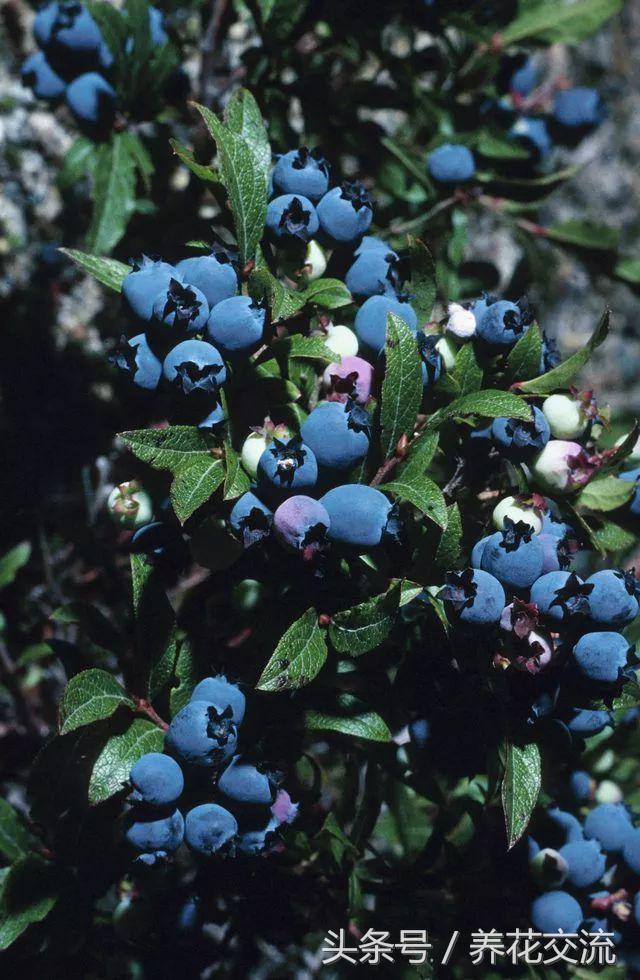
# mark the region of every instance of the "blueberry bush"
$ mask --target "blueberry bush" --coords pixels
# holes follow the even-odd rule
[[[388,976],[597,976],[593,959],[549,966],[445,954],[455,930],[467,941],[476,930],[607,933],[619,962],[601,974],[610,980],[636,974],[640,953],[638,747],[640,582],[633,567],[640,509],[640,427],[616,420],[579,379],[610,333],[613,312],[605,308],[587,344],[565,358],[523,292],[482,290],[484,272],[464,264],[470,211],[485,208],[528,236],[597,251],[615,274],[615,240],[607,229],[544,227],[531,218],[541,195],[571,176],[552,162],[555,143],[580,141],[602,118],[602,101],[592,88],[554,86],[543,74],[549,44],[579,44],[619,9],[610,1],[369,5],[272,2],[214,3],[204,22],[202,100],[187,104],[176,45],[168,41],[162,13],[137,0],[118,8],[98,1],[45,6],[32,28],[39,47],[22,72],[38,99],[66,102],[81,130],[75,171],[92,173],[94,213],[87,246],[65,241],[61,261],[95,280],[106,295],[100,342],[84,357],[43,352],[41,370],[22,379],[47,394],[46,365],[53,365],[56,395],[25,428],[51,439],[43,467],[17,437],[21,391],[9,384],[8,461],[33,478],[9,493],[12,545],[0,560],[4,797],[0,804],[0,955],[8,973],[109,977],[348,975],[349,960],[322,965],[327,936],[344,936],[366,969],[368,941],[426,928],[432,948],[429,965],[389,947],[380,967]],[[56,425],[67,405],[86,412],[67,434],[81,441],[56,460]],[[359,109],[389,109],[401,121],[392,133]],[[340,107],[329,114],[317,86],[330,82]],[[23,358],[36,331],[24,317]],[[70,481],[74,448],[85,463]],[[180,43],[180,10],[168,22]]]

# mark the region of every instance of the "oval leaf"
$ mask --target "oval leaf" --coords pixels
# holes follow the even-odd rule
[[[369,651],[380,645],[389,634],[395,621],[399,606],[402,585],[398,581],[387,592],[359,605],[335,614],[329,629],[329,638],[336,651],[356,656]]]
[[[326,660],[328,652],[323,630],[319,627],[315,610],[311,608],[292,624],[281,638],[271,658],[265,667],[257,685],[257,690],[276,691],[303,687],[316,677]]]
[[[537,743],[530,743],[523,746],[515,745],[508,740],[505,747],[506,753],[505,766],[501,794],[507,834],[508,846],[510,850],[523,835],[527,827],[539,794],[541,783],[541,757]]]
[[[403,434],[411,435],[422,398],[423,391],[420,359],[415,338],[404,320],[393,314],[389,314],[387,320],[387,336],[385,349],[386,359],[386,369],[382,387],[380,420],[381,428],[381,449],[385,459],[394,454],[398,441]]]
[[[99,669],[88,669],[74,676],[68,683],[63,695],[59,710],[60,733],[65,734],[81,727],[109,717],[121,706],[134,707],[134,703],[111,674]]]
[[[126,786],[132,766],[143,754],[150,752],[163,752],[164,735],[162,730],[148,719],[135,718],[125,732],[110,737],[95,761],[89,783],[88,794],[89,802],[94,805],[102,802],[119,792]]]

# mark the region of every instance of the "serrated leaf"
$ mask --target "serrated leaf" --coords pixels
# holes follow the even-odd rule
[[[232,96],[225,109],[225,122],[228,127],[246,140],[255,158],[259,168],[267,178],[271,165],[272,156],[266,127],[256,100],[247,89],[239,89]]]
[[[421,363],[415,338],[404,320],[394,314],[390,313],[387,318],[387,335],[385,348],[386,368],[382,387],[380,416],[381,434],[380,443],[383,457],[388,458],[394,454],[398,441],[403,434],[412,434],[423,393]]]
[[[257,300],[261,300],[267,303],[270,310],[272,322],[277,323],[295,316],[305,305],[305,298],[303,292],[292,290],[286,287],[275,278],[267,268],[262,266],[253,271],[250,276],[248,286],[250,295]]]
[[[386,723],[377,712],[369,710],[353,695],[346,693],[337,695],[337,700],[340,710],[340,714],[333,714],[312,710],[306,711],[304,716],[306,729],[313,731],[330,731],[349,736],[377,742],[388,742],[391,738],[391,733]]]
[[[531,409],[523,399],[513,393],[491,389],[485,389],[461,397],[433,413],[428,419],[423,430],[425,434],[435,431],[450,419],[457,417],[477,416],[490,418],[505,417],[531,420]]]
[[[264,231],[267,206],[267,176],[258,166],[253,151],[246,140],[221,122],[210,109],[196,103],[196,107],[201,114],[206,126],[216,143],[220,164],[221,178],[227,192],[234,219],[234,225],[239,249],[241,266],[253,260]]]
[[[141,667],[148,697],[153,701],[172,679],[178,652],[177,629],[175,615],[157,570],[148,561],[146,555],[131,554],[132,597],[136,626],[136,664]]]
[[[280,640],[272,656],[265,667],[256,686],[258,690],[269,691],[278,691],[303,687],[315,678],[325,663],[328,653],[324,632],[318,624],[316,611],[311,608],[290,626]]]
[[[174,670],[174,676],[178,682],[177,686],[172,687],[169,699],[171,718],[188,703],[192,691],[199,679],[197,665],[190,642],[185,638],[180,643]]]
[[[339,308],[353,303],[353,298],[344,283],[337,279],[329,278],[320,278],[309,284],[302,292],[305,302],[331,310]]]
[[[328,347],[322,337],[309,337],[299,334],[292,334],[273,343],[272,350],[276,358],[299,358],[334,362],[340,358]]]
[[[525,9],[499,34],[502,45],[507,46],[531,38],[550,40],[555,43],[576,43],[589,37],[608,19],[618,12],[622,7],[622,0],[575,0],[569,3],[560,3],[556,0],[549,0]]]
[[[133,764],[143,755],[149,752],[163,752],[164,734],[160,728],[148,719],[134,718],[125,732],[110,737],[95,761],[90,778],[88,792],[89,804],[96,805],[122,791],[126,784]]]
[[[510,849],[518,842],[526,830],[540,791],[541,783],[541,757],[537,743],[529,743],[523,746],[517,745],[508,740],[505,745],[505,771],[503,776],[501,794],[506,827],[508,847]]]
[[[36,854],[30,854],[13,863],[3,880],[0,895],[0,950],[6,950],[32,924],[42,921],[55,905],[59,895],[58,890],[60,879],[59,870]]]
[[[18,573],[28,562],[30,558],[32,549],[30,542],[24,541],[16,545],[0,557],[0,589],[5,588],[13,583]]]
[[[104,285],[116,291],[121,292],[123,282],[127,275],[132,271],[130,266],[116,260],[102,257],[72,249],[60,248],[60,252],[69,258],[82,269]]]
[[[180,467],[174,474],[174,478],[171,486],[170,495],[173,508],[178,520],[183,524],[201,506],[213,495],[225,479],[225,468],[222,460],[209,457],[199,456]]]
[[[592,531],[592,538],[600,550],[610,552],[616,552],[627,551],[636,545],[637,541],[637,536],[624,528],[614,523],[605,521],[600,527]]]
[[[399,607],[401,592],[401,583],[397,582],[385,593],[349,609],[336,613],[329,628],[329,637],[334,648],[338,652],[358,656],[371,650],[380,645],[389,634],[396,618]]]
[[[593,479],[582,489],[577,498],[577,503],[582,507],[597,511],[608,512],[624,505],[633,495],[635,491],[635,485],[633,481],[624,481],[614,476],[605,476],[607,477]]]
[[[483,371],[478,362],[474,345],[470,342],[462,345],[457,353],[453,376],[457,384],[460,396],[480,390],[482,386],[483,376]]]
[[[443,529],[447,527],[448,514],[445,500],[441,490],[434,481],[423,475],[415,475],[409,479],[399,476],[394,480],[383,485],[385,492],[391,493],[410,503],[426,516]]]
[[[401,584],[400,607],[406,605],[415,599],[424,590],[424,586],[417,583],[404,579],[400,580]]]
[[[109,253],[122,238],[129,220],[135,209],[136,189],[136,163],[130,152],[130,147],[124,133],[113,133],[109,142],[102,145],[97,152],[92,191],[93,209],[91,222],[87,237],[87,246],[93,253]]]
[[[71,678],[65,689],[59,709],[60,734],[64,735],[81,727],[109,717],[120,707],[134,708],[134,704],[122,687],[112,675],[101,669],[88,669]]]
[[[575,376],[588,361],[594,350],[602,344],[608,335],[611,315],[611,311],[606,309],[596,329],[586,344],[579,350],[556,367],[545,374],[524,382],[519,386],[519,390],[533,395],[546,395],[558,390],[567,388]]]
[[[439,541],[434,560],[438,566],[446,570],[450,570],[456,568],[460,562],[462,536],[463,530],[460,512],[457,504],[454,503],[447,508],[447,523]]]
[[[567,220],[569,221],[554,224],[546,228],[546,237],[558,242],[592,250],[612,251],[617,248],[619,240],[619,234],[616,229],[608,226],[584,220]]]
[[[396,476],[404,481],[411,482],[415,476],[423,474],[429,467],[437,450],[439,442],[439,433],[435,431],[419,435],[412,443],[405,461],[399,468]]]
[[[171,138],[169,142],[174,152],[186,167],[197,177],[202,180],[207,182],[216,183],[220,181],[220,176],[213,166],[199,163],[194,158],[193,152],[177,139]]]
[[[127,149],[142,180],[146,195],[151,193],[151,181],[154,171],[154,165],[150,155],[140,137],[136,133],[129,131],[124,131],[121,137],[125,140]]]
[[[240,457],[233,447],[228,438],[225,442],[225,461],[224,500],[233,500],[245,493],[250,487],[250,478],[242,467]]]
[[[0,797],[0,851],[11,863],[30,851],[31,837],[22,819],[8,802]]]
[[[542,352],[542,337],[537,323],[533,323],[510,351],[507,358],[505,375],[508,381],[525,381],[537,376],[539,372]]]

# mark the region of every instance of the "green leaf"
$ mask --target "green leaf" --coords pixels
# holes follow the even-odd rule
[[[411,304],[415,311],[420,322],[431,321],[437,290],[436,266],[432,254],[426,245],[419,239],[408,236],[411,262],[411,277],[408,290],[411,295]]]
[[[169,142],[174,152],[185,166],[197,177],[201,180],[212,183],[216,183],[220,182],[220,175],[212,166],[200,163],[196,161],[192,151],[177,139],[171,138]]]
[[[93,208],[91,223],[87,236],[87,246],[93,253],[109,253],[122,238],[129,220],[135,209],[136,189],[136,163],[131,154],[130,146],[125,133],[113,133],[109,142],[100,146],[97,153],[92,192]]]
[[[598,529],[592,531],[592,538],[600,550],[610,552],[617,552],[626,551],[634,547],[637,542],[637,536],[624,528],[612,522],[605,521]]]
[[[175,678],[178,682],[177,686],[173,686],[170,693],[170,712],[172,717],[188,703],[192,691],[199,679],[199,673],[191,645],[187,638],[180,643],[174,671]]]
[[[272,156],[266,127],[257,103],[251,93],[245,89],[239,89],[233,94],[226,107],[224,116],[227,127],[245,139],[253,154],[260,171],[268,178]]]
[[[549,41],[553,43],[577,43],[589,37],[608,19],[618,12],[622,7],[622,0],[574,0],[574,2],[559,2],[555,0],[547,0],[532,7],[525,7],[522,13],[512,21],[499,35],[502,46],[507,46],[532,38]]]
[[[421,434],[412,442],[405,462],[398,468],[397,477],[407,482],[411,482],[415,476],[423,474],[429,467],[436,453],[439,442],[439,433],[435,431]]]
[[[254,153],[247,140],[222,124],[209,108],[195,104],[216,144],[220,162],[221,178],[229,197],[239,249],[241,267],[255,258],[257,248],[264,231],[267,205],[267,175],[258,168]]]
[[[46,917],[58,900],[59,870],[36,854],[30,854],[13,863],[2,882],[2,889],[0,895],[0,951],[9,948],[30,925],[41,921]]]
[[[122,290],[122,284],[127,275],[132,271],[130,266],[116,260],[98,256],[72,249],[62,248],[58,250],[69,258],[82,269],[105,286],[118,292]]]
[[[580,506],[596,511],[608,512],[624,505],[633,495],[635,491],[635,484],[631,481],[623,481],[614,476],[605,476],[607,477],[593,479],[582,489],[577,498],[577,502]]]
[[[447,526],[448,517],[446,503],[442,492],[435,482],[426,476],[412,475],[412,479],[407,479],[399,475],[396,479],[383,485],[383,491],[394,494],[413,505],[422,513],[443,529]]]
[[[396,581],[400,581],[401,586],[400,607],[403,607],[412,601],[424,590],[424,586],[408,580],[394,580]]]
[[[122,649],[122,636],[106,616],[98,607],[87,602],[75,601],[59,608],[52,613],[51,619],[58,623],[65,624],[73,624],[79,626],[81,632],[93,643],[105,650],[116,653]]]
[[[483,371],[481,367],[478,363],[474,345],[470,342],[462,345],[457,353],[455,367],[453,372],[453,376],[457,384],[461,396],[467,394],[480,390],[482,386],[483,376]]]
[[[63,189],[70,187],[87,177],[92,175],[95,163],[97,147],[95,142],[86,137],[78,137],[67,152],[62,163],[57,179],[58,186]]]
[[[59,720],[60,734],[64,735],[81,727],[109,717],[120,707],[134,708],[134,704],[122,687],[112,675],[101,669],[88,669],[71,678],[65,689],[59,709]]]
[[[237,498],[250,489],[250,478],[242,467],[240,457],[233,447],[228,437],[225,441],[225,467],[226,471],[225,475],[223,496],[225,500],[232,500]]]
[[[401,590],[401,582],[395,582],[387,592],[356,606],[335,614],[329,629],[329,637],[334,648],[338,652],[358,656],[373,649],[381,644],[389,634],[394,623],[399,609]]]
[[[417,163],[406,151],[403,147],[399,146],[395,141],[387,137],[383,137],[380,141],[385,148],[396,158],[417,181],[429,192],[429,196],[433,196],[433,187],[429,178],[424,164]]]
[[[387,335],[385,348],[386,360],[385,375],[382,386],[380,419],[381,431],[381,450],[385,459],[394,455],[398,441],[403,434],[411,436],[423,395],[421,364],[415,338],[404,320],[394,314],[390,313],[387,318]]]
[[[0,557],[0,589],[5,588],[13,583],[18,573],[28,562],[31,555],[31,545],[29,541],[24,541],[15,546]]]
[[[88,791],[89,804],[95,805],[103,802],[123,790],[126,786],[132,766],[144,754],[150,752],[163,752],[164,734],[160,728],[148,719],[134,718],[125,732],[110,737],[96,759],[90,777]]]
[[[457,417],[479,416],[490,418],[505,417],[531,420],[531,409],[523,399],[514,393],[491,389],[485,389],[461,397],[433,413],[427,420],[423,432],[430,433],[438,429],[448,420]]]
[[[223,460],[214,459],[210,456],[206,458],[200,456],[191,460],[175,472],[170,494],[172,505],[177,517],[182,524],[203,504],[208,500],[223,482],[225,475]]]
[[[615,266],[614,271],[614,275],[621,279],[634,285],[640,284],[640,259],[629,257],[622,257]]]
[[[537,743],[528,743],[523,746],[517,745],[508,740],[505,745],[505,769],[503,777],[501,794],[507,834],[508,848],[511,849],[520,839],[526,830],[540,791],[541,783],[541,757]]]
[[[349,736],[379,742],[388,742],[391,738],[391,734],[387,725],[377,712],[369,710],[354,696],[346,692],[338,695],[337,700],[341,714],[332,714],[311,710],[305,712],[305,725],[308,730],[332,731]]]
[[[617,248],[619,240],[619,234],[617,230],[611,227],[587,221],[575,220],[569,220],[565,222],[554,224],[546,228],[546,237],[559,242],[588,249],[607,251],[612,251]]]
[[[506,379],[510,381],[523,381],[537,376],[540,370],[540,364],[542,352],[542,339],[540,330],[537,323],[533,323],[510,351],[506,363]]]
[[[331,278],[320,278],[309,284],[302,292],[305,302],[330,310],[339,308],[353,303],[353,299],[348,289],[340,280]]]
[[[461,516],[458,506],[455,502],[447,508],[447,523],[439,542],[435,556],[435,563],[443,569],[450,570],[458,566],[461,554],[461,546],[463,530]]]
[[[567,388],[570,383],[576,375],[589,360],[593,352],[604,342],[609,332],[611,310],[607,308],[594,332],[586,344],[570,357],[547,373],[519,385],[519,390],[534,395],[548,395],[558,390]]]
[[[281,638],[272,656],[265,667],[257,685],[257,690],[270,691],[278,691],[303,687],[316,677],[325,663],[328,652],[323,630],[319,627],[315,610],[311,608],[290,626]]]
[[[170,681],[173,676],[178,650],[177,630],[175,615],[157,570],[148,561],[146,555],[131,554],[133,605],[136,623],[136,639],[137,665],[142,665],[147,694],[151,700],[155,699]]]
[[[509,139],[500,135],[483,131],[480,134],[477,144],[477,150],[483,156],[489,159],[507,160],[518,159],[528,159],[530,155],[530,151],[526,148],[515,139]]]
[[[266,267],[260,266],[251,273],[248,285],[250,294],[254,299],[266,302],[270,309],[272,322],[277,323],[295,316],[305,305],[305,297],[303,292],[288,289],[274,277]]]
[[[334,362],[339,358],[326,344],[322,336],[310,337],[299,334],[293,334],[272,343],[272,352],[277,359],[285,358],[301,358]]]
[[[154,173],[154,164],[148,151],[141,139],[136,133],[129,131],[124,131],[122,137],[126,143],[126,147],[142,180],[146,194],[151,194],[151,179]]]
[[[21,818],[6,800],[0,797],[0,851],[11,863],[30,851],[30,835]]]

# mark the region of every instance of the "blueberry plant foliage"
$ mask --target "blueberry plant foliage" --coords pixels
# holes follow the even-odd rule
[[[133,615],[123,623],[89,602],[61,605],[51,619],[70,628],[74,642],[51,641],[68,679],[58,710],[58,734],[38,753],[30,773],[28,820],[5,803],[0,811],[0,847],[7,860],[0,896],[0,945],[13,964],[44,955],[71,968],[113,948],[113,965],[143,958],[149,970],[203,969],[215,959],[229,976],[236,961],[251,970],[263,941],[316,949],[327,929],[422,926],[425,915],[437,944],[447,944],[447,929],[529,921],[521,893],[525,833],[541,791],[543,766],[565,769],[599,728],[619,739],[640,696],[632,650],[638,588],[634,574],[615,570],[635,540],[637,430],[605,449],[606,413],[573,386],[582,367],[606,339],[611,319],[607,309],[585,348],[561,362],[529,306],[485,295],[471,303],[444,306],[429,243],[408,235],[402,276],[386,276],[394,251],[370,228],[376,209],[363,185],[337,177],[321,156],[296,147],[273,168],[267,129],[251,92],[239,90],[221,115],[196,107],[215,146],[212,164],[196,163],[186,143],[173,148],[218,197],[222,217],[217,240],[186,243],[162,260],[142,259],[132,267],[109,257],[69,250],[67,255],[123,299],[122,337],[111,358],[139,391],[144,425],[118,435],[130,479],[114,488],[107,504],[119,530],[117,577],[129,555]],[[189,769],[204,751],[232,753],[238,733],[232,705],[198,698],[196,684],[218,684],[223,669],[248,695],[240,742],[254,765],[285,774],[286,794],[273,828],[244,828],[216,808],[231,778],[219,759],[200,776]],[[153,774],[171,770],[172,755],[191,773],[179,812],[141,812]],[[10,584],[29,558],[20,547],[3,557],[0,585]],[[469,902],[469,874],[482,876],[482,895]],[[53,650],[27,652],[18,672]],[[153,807],[173,802],[180,789],[153,797]],[[300,953],[287,947],[285,973]],[[194,859],[179,849],[183,832]],[[505,889],[519,900],[504,909]]]

